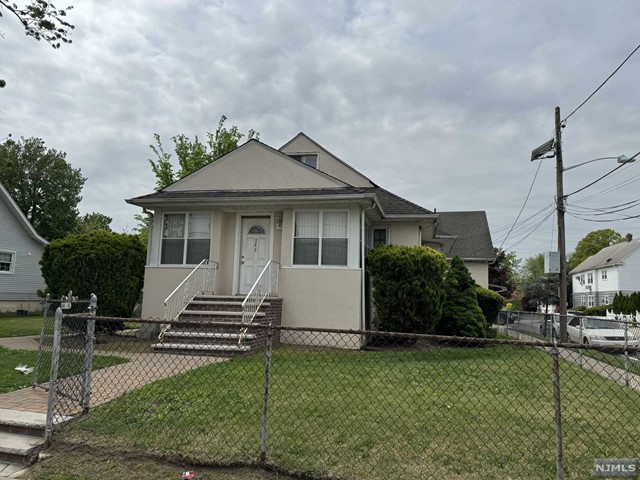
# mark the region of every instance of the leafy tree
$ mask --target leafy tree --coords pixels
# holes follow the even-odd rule
[[[379,330],[411,333],[431,333],[441,315],[445,292],[444,287],[444,276],[447,266],[445,258],[442,254],[428,247],[414,246],[416,247],[386,245],[380,245],[370,251],[367,257],[367,267],[372,275],[373,298],[376,308]]]
[[[457,255],[452,260],[450,267],[445,279],[445,290],[446,294],[441,317],[437,324],[436,333],[443,335],[449,335],[482,338],[487,337],[489,328],[477,299],[476,284],[464,263]]]
[[[67,12],[74,7],[70,6],[60,9],[47,0],[31,0],[31,2],[23,6],[19,6],[12,1],[0,0],[0,17],[3,17],[3,10],[7,11],[17,18],[23,26],[25,30],[25,34],[38,40],[43,40],[50,44],[54,49],[59,48],[62,43],[71,43],[69,36],[75,27],[66,20]]]
[[[161,190],[169,185],[227,154],[236,148],[242,138],[246,136],[248,140],[259,139],[259,133],[251,129],[245,134],[240,133],[237,126],[232,126],[229,130],[223,125],[228,118],[222,115],[215,133],[207,132],[205,143],[200,142],[196,135],[194,142],[183,134],[172,137],[174,144],[175,154],[178,160],[178,171],[174,172],[174,167],[171,161],[171,154],[164,151],[159,134],[155,133],[154,137],[157,145],[148,145],[156,157],[156,161],[149,159],[153,173],[156,177],[156,191]]]
[[[552,304],[557,304],[559,300],[558,296],[559,288],[558,276],[553,274],[540,276],[529,283],[524,290],[525,305],[522,306],[528,311],[533,311],[537,310],[538,305],[545,305],[545,311],[548,311],[548,306]]]
[[[135,214],[133,219],[138,222],[137,226],[133,229],[135,233],[139,237],[142,244],[146,246],[148,243],[148,237],[150,228],[152,221],[152,216],[148,214],[144,216],[141,214]]]
[[[22,138],[19,142],[9,139],[0,145],[0,179],[19,207],[40,235],[49,240],[63,237],[74,229],[78,215],[77,206],[82,198],[80,194],[86,179],[81,174],[80,169],[73,169],[65,159],[66,153],[47,148],[42,139],[32,137],[27,139]]]
[[[64,238],[53,241],[46,245],[40,262],[43,277],[47,285],[47,291],[56,298],[70,290],[80,298],[88,298],[92,292],[98,296],[99,314],[105,316],[130,317],[142,289],[146,256],[146,249],[137,236],[97,230],[86,234],[71,234]]]
[[[77,219],[74,233],[87,233],[98,230],[110,232],[111,231],[110,225],[112,221],[112,218],[97,212],[93,212],[85,215]]]
[[[519,272],[519,281],[521,284],[523,289],[530,283],[545,275],[544,274],[544,255],[540,253],[524,260],[524,263]]]
[[[518,268],[521,261],[513,251],[508,253],[499,248],[494,247],[495,261],[489,264],[489,285],[504,287],[506,290],[499,292],[503,297],[508,298],[512,295],[516,288],[516,277]]]
[[[599,229],[591,232],[584,236],[577,244],[575,250],[571,255],[567,263],[567,272],[572,270],[589,257],[597,253],[604,248],[614,244],[622,243],[625,239],[621,234],[611,229]]]

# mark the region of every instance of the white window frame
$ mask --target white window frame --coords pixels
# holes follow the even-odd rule
[[[319,154],[316,152],[300,152],[298,153],[289,153],[288,155],[301,163],[306,165],[314,169],[318,170],[320,165],[319,158]],[[311,165],[303,160],[303,157],[309,157],[311,156],[315,157],[316,161],[315,162],[315,166]]]
[[[211,254],[211,246],[213,238],[212,239],[213,216],[212,212],[200,211],[193,211],[189,212],[179,211],[180,212],[172,211],[162,212],[162,221],[160,231],[160,238],[158,256],[158,266],[196,266],[197,264],[186,264],[188,245],[189,221],[189,214],[209,214],[210,218],[209,241],[210,241],[209,252],[209,258]],[[162,263],[162,259],[164,234],[165,215],[181,215],[185,216],[183,244],[183,256],[182,263]]]
[[[380,227],[375,227],[375,225],[372,229],[372,233],[371,244],[372,248],[375,248],[374,242],[375,240],[375,231],[378,230],[386,230],[385,245],[389,245],[390,243],[390,229],[388,226]]]
[[[608,278],[608,273],[606,269],[605,269],[601,271],[601,279],[603,280],[607,280]]]
[[[588,272],[587,275],[587,284],[593,284],[594,282],[594,277],[593,272]]]
[[[349,268],[350,260],[350,211],[347,209],[302,209],[298,210],[294,210],[291,235],[291,259],[290,263],[293,268],[318,268],[331,269],[335,268],[340,269]],[[324,265],[321,263],[322,259],[323,221],[323,215],[325,212],[338,213],[347,213],[347,247],[346,245],[347,255],[346,264],[342,265]],[[296,220],[298,212],[303,213],[310,213],[315,212],[319,213],[319,219],[318,236],[319,240],[318,249],[318,255],[317,264],[294,264],[295,248],[295,237]]]
[[[595,306],[595,299],[594,295],[588,295],[587,300],[587,305],[588,307],[592,307]]]
[[[0,253],[7,254],[11,255],[10,267],[9,271],[0,271],[0,275],[10,275],[14,274],[15,270],[15,266],[16,262],[17,252],[13,251],[5,250],[0,250]]]

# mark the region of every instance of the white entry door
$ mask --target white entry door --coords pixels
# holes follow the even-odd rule
[[[241,234],[240,266],[239,285],[239,294],[247,294],[270,259],[270,254],[269,250],[270,242],[270,217],[242,217]]]

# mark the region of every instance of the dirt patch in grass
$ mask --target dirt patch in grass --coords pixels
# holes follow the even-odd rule
[[[278,472],[246,467],[216,467],[170,462],[166,460],[132,452],[109,452],[97,451],[86,446],[68,443],[59,442],[44,454],[44,459],[35,464],[30,470],[26,478],[37,480],[106,480],[132,478],[141,480],[180,479],[183,472],[194,471],[198,480],[214,479],[219,480],[287,480],[296,478]]]

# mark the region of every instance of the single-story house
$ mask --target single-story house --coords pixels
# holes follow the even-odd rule
[[[32,311],[40,309],[38,290],[44,290],[46,285],[42,276],[39,263],[46,241],[35,230],[4,186],[0,182],[0,312]]]
[[[299,134],[277,150],[257,140],[251,140],[214,162],[157,192],[126,200],[152,214],[142,310],[142,318],[163,318],[163,301],[203,258],[218,263],[215,284],[215,295],[245,296],[267,264],[277,262],[277,296],[282,299],[281,323],[286,326],[358,329],[367,327],[365,289],[365,256],[368,249],[382,243],[412,246],[438,244],[447,255],[460,249],[478,283],[487,285],[486,263],[492,255],[491,242],[484,212],[451,212],[438,214],[387,191],[303,133]],[[481,246],[467,236],[476,236],[475,223],[483,224]],[[472,221],[473,230],[466,233],[465,220]]]
[[[573,296],[573,306],[587,306],[587,307],[612,304],[615,294],[620,293],[627,295],[640,291],[640,240],[633,240],[632,235],[628,233],[626,242],[606,247],[589,257],[569,272],[572,278]]]

